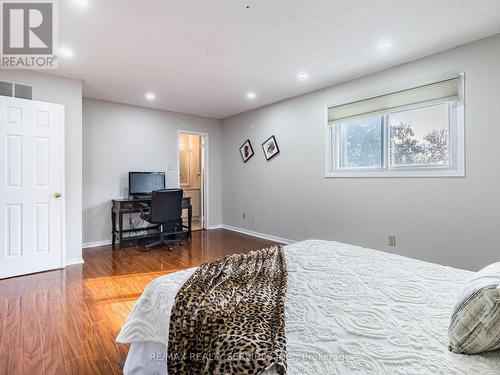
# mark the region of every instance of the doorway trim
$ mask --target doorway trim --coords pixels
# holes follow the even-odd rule
[[[209,171],[209,133],[191,130],[181,129],[177,129],[177,140],[176,144],[177,156],[176,154],[177,162],[177,187],[180,188],[180,160],[179,156],[180,150],[179,143],[180,145],[180,135],[185,134],[198,135],[202,137],[202,161],[203,159],[202,168],[202,179],[203,183],[202,190],[202,208],[203,224],[202,229],[206,229],[210,228],[209,219]]]

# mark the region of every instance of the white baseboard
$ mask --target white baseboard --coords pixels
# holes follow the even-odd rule
[[[251,236],[260,238],[268,240],[285,244],[290,244],[296,242],[296,241],[267,234],[253,231],[229,225],[223,224],[221,224],[218,228],[230,230],[236,232],[244,234]]]
[[[223,225],[222,224],[219,224],[215,225],[210,225],[206,228],[207,230],[222,229],[223,227]]]
[[[67,259],[65,263],[65,266],[80,264],[83,264],[84,262],[83,258],[69,258],[71,259]]]
[[[229,225],[223,224],[217,224],[215,225],[211,225],[207,227],[207,230],[224,229],[244,234],[251,236],[260,238],[268,240],[285,244],[290,244],[296,242],[296,241],[276,236],[250,230]],[[103,240],[99,241],[84,243],[82,247],[84,248],[90,248],[102,246],[111,245],[111,240]]]
[[[113,241],[109,240],[103,240],[101,241],[97,241],[85,243],[82,246],[82,248],[90,248],[102,246],[111,245]]]

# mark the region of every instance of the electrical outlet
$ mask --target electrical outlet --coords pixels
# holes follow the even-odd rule
[[[388,236],[388,245],[391,246],[396,246],[396,236],[391,234],[389,235]]]
[[[246,212],[243,212],[242,215],[242,219],[246,219]]]

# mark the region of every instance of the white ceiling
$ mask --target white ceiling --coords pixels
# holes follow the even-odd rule
[[[217,118],[223,118],[343,81],[500,32],[500,1],[494,0],[180,0],[88,0],[88,8],[77,5],[83,0],[65,0],[60,2],[60,44],[71,48],[75,54],[72,58],[60,60],[59,74],[84,79],[84,96],[137,105]],[[382,41],[391,41],[392,49],[380,51],[377,45]],[[149,102],[143,97],[148,90],[156,93],[156,100]],[[297,80],[297,74],[303,71],[310,73],[307,81]],[[247,91],[255,91],[258,97],[252,101],[246,98]]]

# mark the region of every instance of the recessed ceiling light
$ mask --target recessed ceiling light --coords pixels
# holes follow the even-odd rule
[[[62,57],[66,58],[70,58],[73,57],[73,51],[70,49],[66,47],[62,47],[59,49],[59,53]]]
[[[73,3],[78,6],[83,8],[87,8],[89,5],[89,4],[88,0],[73,0]]]
[[[155,99],[156,97],[156,95],[154,93],[150,92],[149,92],[145,94],[145,97],[146,99],[151,101]]]
[[[392,47],[392,42],[388,40],[382,40],[378,42],[377,45],[378,50],[383,51],[387,51],[391,49]]]
[[[252,100],[256,99],[257,96],[255,92],[251,91],[246,94],[247,99]]]
[[[297,78],[302,81],[307,80],[309,78],[309,74],[306,72],[300,72],[299,74],[298,72]]]

